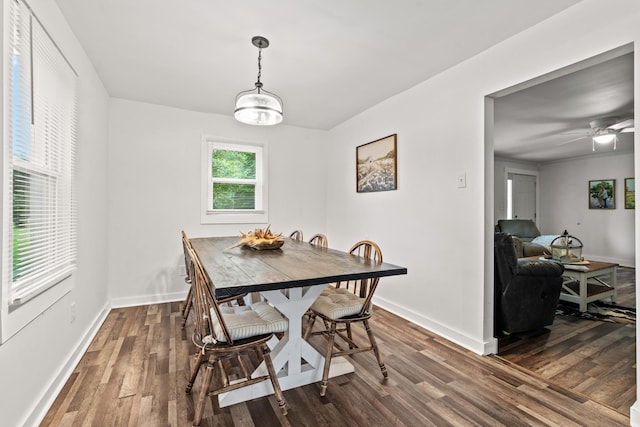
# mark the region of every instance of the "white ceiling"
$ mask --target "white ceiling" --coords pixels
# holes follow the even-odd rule
[[[595,58],[586,59],[582,64],[576,64],[568,70],[559,70],[550,76],[543,76],[539,79],[547,81],[495,99],[494,144],[495,155],[499,157],[539,162],[593,154],[593,140],[585,135],[590,128],[589,122],[596,119],[613,116],[624,118],[633,118],[634,107],[633,80],[633,53],[619,54],[632,50],[629,45]],[[633,152],[634,133],[620,133],[618,139],[616,150],[620,152]],[[613,144],[596,146],[596,153],[610,153],[613,149]]]
[[[446,69],[575,4],[580,0],[304,0],[238,0],[55,0],[92,61],[111,96],[203,112],[231,115],[236,92],[253,88],[257,72],[257,49],[251,43],[252,36],[263,35],[271,41],[270,47],[263,50],[263,88],[282,96],[285,108],[285,124],[322,129],[329,129],[385,99],[411,87]]]

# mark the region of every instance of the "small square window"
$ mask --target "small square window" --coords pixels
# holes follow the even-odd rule
[[[201,223],[264,223],[268,221],[266,209],[267,200],[265,148],[262,144],[226,141],[215,138],[205,137],[203,141],[203,167],[202,202]]]

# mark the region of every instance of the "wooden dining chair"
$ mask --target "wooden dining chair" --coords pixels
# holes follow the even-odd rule
[[[301,230],[295,230],[288,236],[291,238],[298,241],[303,241],[303,234]]]
[[[191,248],[191,244],[184,231],[181,231],[182,237],[182,242],[185,260],[185,269],[186,273],[185,278],[185,282],[189,284],[190,288],[183,304],[182,313],[183,318],[182,327],[185,327],[190,312],[192,307],[193,299],[193,285],[192,287],[194,273],[193,268],[193,263],[188,263],[188,249]],[[228,305],[236,304],[244,307],[245,303],[244,298],[247,294],[240,294],[228,299],[227,304]]]
[[[315,234],[309,241],[309,243],[323,248],[327,248],[328,246],[328,241],[327,237],[323,234]]]
[[[388,378],[388,372],[383,362],[371,328],[369,322],[373,312],[372,298],[380,278],[368,278],[346,282],[339,282],[332,286],[328,286],[311,306],[310,320],[305,331],[304,337],[307,341],[312,334],[323,334],[327,339],[327,346],[325,352],[325,361],[321,384],[320,396],[324,396],[327,390],[329,371],[332,357],[347,355],[373,350],[384,379]],[[352,246],[349,251],[352,255],[361,257],[373,263],[378,264],[382,263],[382,254],[377,244],[368,240],[363,240]],[[356,344],[353,338],[351,326],[355,323],[361,323],[368,336],[369,344],[363,347]],[[318,317],[322,319],[324,324],[322,330],[316,332],[312,332],[315,321]],[[348,345],[348,349],[341,346],[336,340],[336,334]]]
[[[192,306],[193,296],[193,288],[192,284],[193,280],[193,270],[192,263],[188,262],[189,255],[188,250],[191,246],[186,234],[184,231],[181,231],[185,265],[185,281],[189,286],[189,290],[183,304],[182,313],[183,320],[182,323],[182,327],[185,326]]]
[[[273,336],[275,332],[285,332],[288,327],[288,320],[266,302],[260,302],[246,306],[228,306],[222,305],[229,300],[236,299],[237,295],[223,299],[215,297],[215,287],[209,281],[202,265],[193,248],[189,247],[187,251],[194,273],[192,286],[193,292],[193,305],[195,312],[195,325],[192,340],[198,351],[185,392],[190,393],[201,366],[207,365],[199,396],[196,404],[193,425],[200,425],[207,396],[216,395],[268,380],[271,382],[278,405],[283,415],[287,415],[287,408],[272,361],[267,343]],[[267,370],[266,375],[253,377],[244,359],[253,355],[263,361]],[[236,363],[243,377],[230,379],[226,365]],[[213,384],[213,376],[216,369],[220,375],[220,380]]]

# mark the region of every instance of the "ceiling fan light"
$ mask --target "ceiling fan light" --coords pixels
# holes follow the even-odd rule
[[[596,143],[601,144],[607,144],[613,142],[616,138],[616,137],[615,133],[607,133],[605,134],[597,135],[593,136],[593,139]]]

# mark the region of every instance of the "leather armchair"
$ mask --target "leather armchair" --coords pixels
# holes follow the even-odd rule
[[[540,330],[553,323],[562,287],[562,275],[564,271],[564,265],[552,261],[540,260],[518,260],[512,238],[508,233],[495,233],[494,242],[494,336],[501,337],[503,332],[516,333]]]

